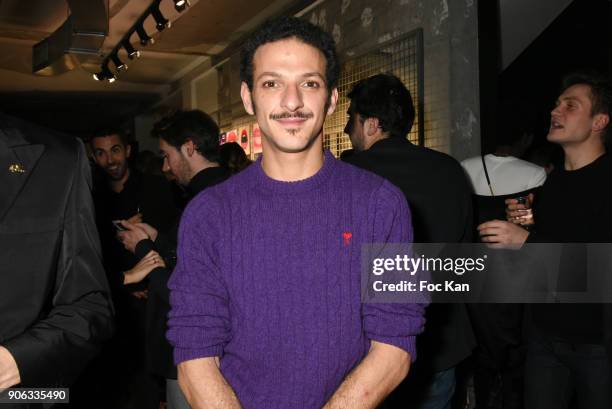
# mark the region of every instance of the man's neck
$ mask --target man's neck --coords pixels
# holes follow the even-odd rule
[[[376,134],[366,139],[366,146],[364,150],[366,150],[370,149],[373,145],[379,141],[386,139],[389,137],[389,133],[383,133],[379,130]]]
[[[576,145],[564,145],[563,147],[565,159],[564,160],[564,168],[570,171],[579,169],[592,163],[593,162],[605,153],[605,147],[601,141],[601,138],[597,139],[593,136],[583,143]]]
[[[190,165],[191,173],[191,179],[203,170],[216,167],[220,167],[218,162],[212,162],[205,160],[199,162],[195,164]]]
[[[291,153],[281,152],[275,149],[267,148],[264,144],[262,163],[262,167],[267,176],[275,180],[289,182],[300,181],[313,176],[322,168],[324,161],[324,155],[322,147],[321,138],[319,138],[313,145],[303,152]]]
[[[119,180],[114,180],[110,179],[109,181],[109,185],[112,191],[116,193],[120,193],[124,188],[125,184],[129,178],[130,174],[130,171],[129,166],[126,170],[125,175]]]

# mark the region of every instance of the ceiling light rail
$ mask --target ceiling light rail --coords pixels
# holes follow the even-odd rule
[[[130,60],[140,57],[140,53],[130,42],[131,36],[136,33],[142,46],[146,46],[154,43],[154,39],[148,34],[144,28],[144,21],[151,15],[155,21],[157,30],[161,32],[163,30],[171,27],[171,21],[164,17],[160,9],[160,5],[163,0],[154,0],[151,4],[104,59],[101,64],[101,71],[92,75],[96,81],[102,81],[106,80],[111,83],[117,79],[116,73],[123,71],[128,69],[128,65],[119,58],[119,51],[124,47]],[[184,11],[190,4],[188,0],[172,0],[178,13]],[[115,67],[116,74],[112,72],[109,64],[111,61]]]

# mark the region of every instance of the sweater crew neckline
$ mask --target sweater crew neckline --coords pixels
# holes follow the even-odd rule
[[[274,194],[296,194],[309,191],[318,187],[331,176],[336,165],[337,160],[333,156],[327,149],[324,153],[324,159],[322,167],[312,176],[305,179],[294,181],[279,181],[268,176],[263,169],[262,164],[263,155],[258,158],[255,163],[251,166],[253,170],[251,176],[256,187]]]

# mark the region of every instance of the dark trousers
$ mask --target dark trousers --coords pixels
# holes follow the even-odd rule
[[[467,305],[478,345],[474,353],[474,384],[476,405],[476,409],[521,409],[523,401],[523,381],[524,347],[522,337],[523,315],[523,304],[502,304],[483,303]]]
[[[525,409],[561,409],[568,408],[573,397],[579,409],[612,409],[612,373],[610,363],[604,346],[595,344],[576,344],[553,338],[540,333],[535,333],[529,338],[526,365],[525,388]]]

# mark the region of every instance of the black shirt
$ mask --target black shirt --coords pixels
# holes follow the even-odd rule
[[[214,185],[228,178],[229,174],[226,168],[220,167],[210,167],[203,170],[198,173],[190,180],[187,190],[190,196],[190,199],[206,188]]]
[[[609,184],[612,177],[612,160],[608,154],[601,156],[590,164],[576,170],[555,169],[548,177],[534,203],[535,228],[528,238],[528,242],[553,243],[595,243],[612,242],[612,191]],[[534,323],[537,328],[555,337],[574,342],[595,343],[602,343],[604,330],[603,309],[601,304],[542,304],[532,306]],[[563,249],[558,285],[562,286],[568,282],[580,285],[586,273],[586,259],[580,256],[585,254],[578,245]],[[567,290],[562,287],[557,290]]]

